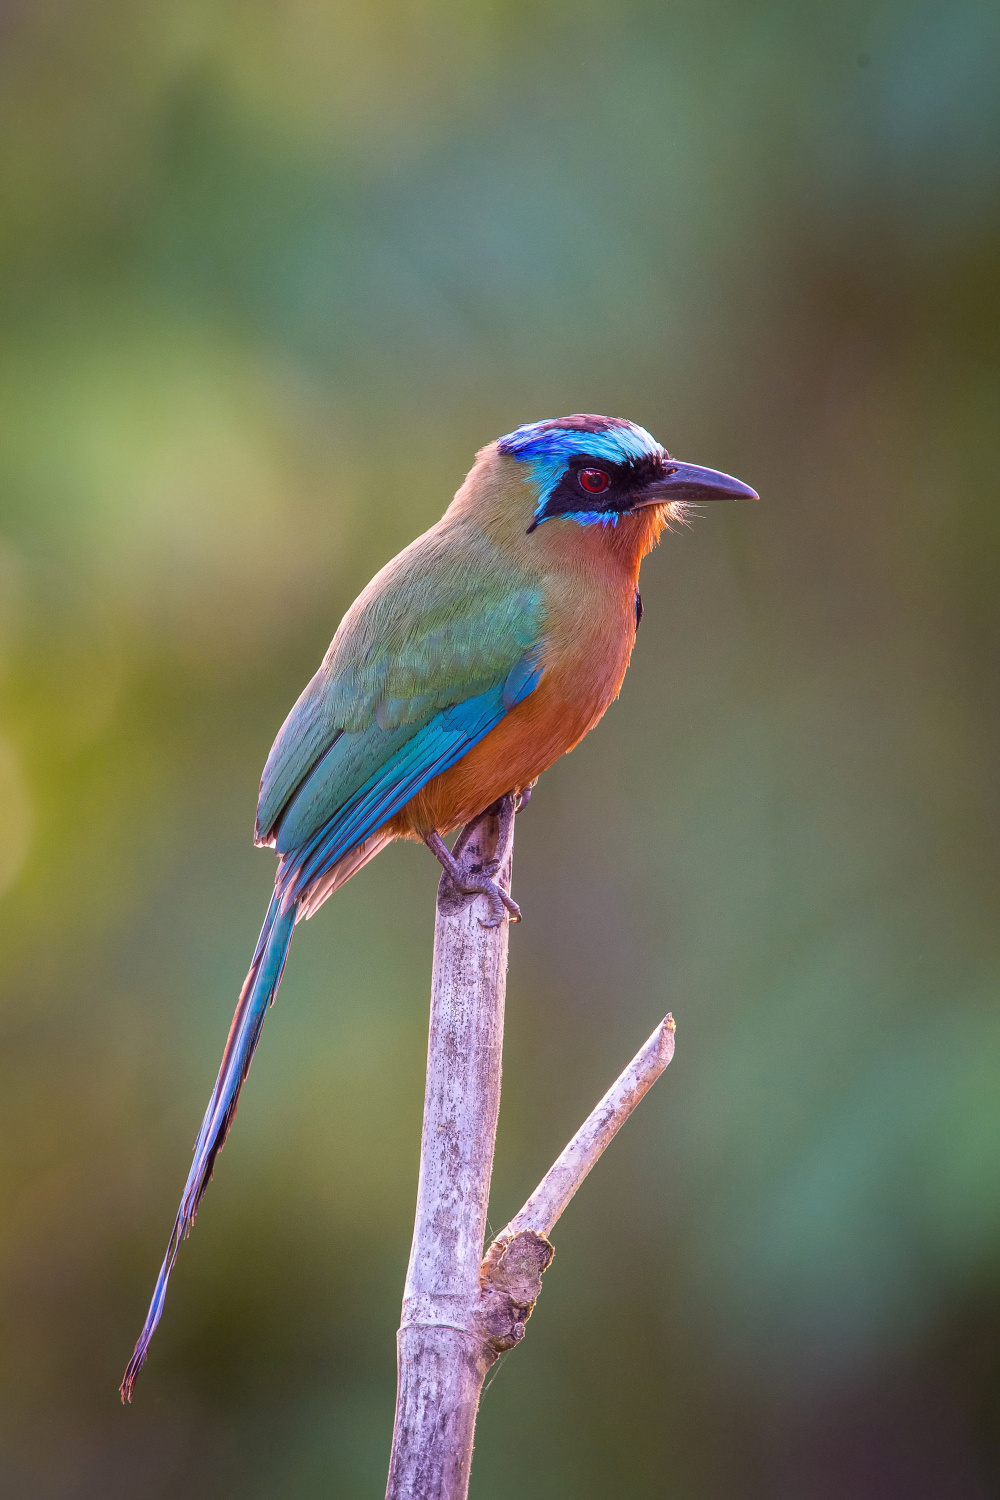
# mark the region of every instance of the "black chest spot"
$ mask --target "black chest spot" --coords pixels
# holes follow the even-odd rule
[[[636,631],[638,631],[643,615],[643,605],[640,591],[636,587],[635,594],[635,611]]]

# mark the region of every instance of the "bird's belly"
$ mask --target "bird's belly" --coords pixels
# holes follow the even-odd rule
[[[633,646],[634,630],[618,628],[616,645],[609,650],[607,636],[600,641],[600,652],[588,650],[588,642],[579,640],[577,648],[556,658],[546,669],[538,686],[454,766],[428,783],[386,827],[397,836],[420,838],[427,831],[448,832],[465,824],[506,793],[524,789],[595,726],[619,691]]]

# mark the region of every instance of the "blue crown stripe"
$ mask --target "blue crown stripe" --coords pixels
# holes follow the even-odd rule
[[[624,419],[577,415],[565,418],[545,420],[523,425],[498,440],[498,451],[527,465],[538,494],[534,517],[538,521],[571,458],[587,455],[616,465],[659,454],[664,451],[648,431]],[[615,524],[608,512],[581,511],[569,513],[581,524]]]

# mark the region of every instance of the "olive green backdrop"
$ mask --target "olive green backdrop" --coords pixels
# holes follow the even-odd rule
[[[761,491],[759,507],[708,508],[644,564],[645,618],[625,691],[597,733],[545,777],[518,828],[505,1087],[492,1218],[501,1224],[667,1007],[678,1017],[677,1059],[558,1226],[556,1260],[524,1346],[503,1360],[483,1402],[473,1482],[475,1500],[982,1500],[1000,1492],[1000,1071],[997,742],[1000,371],[1000,11],[987,0],[684,0],[661,2],[247,0],[8,0],[0,10],[0,935],[3,1057],[0,1081],[0,1489],[15,1500],[326,1500],[382,1495],[394,1400],[394,1340],[415,1192],[436,866],[422,849],[394,847],[300,931],[239,1112],[130,1411],[115,1390],[139,1329],[272,878],[273,856],[250,845],[258,776],[272,738],[351,599],[377,567],[440,514],[479,445],[525,421],[582,410],[631,416],[683,458],[735,472]]]

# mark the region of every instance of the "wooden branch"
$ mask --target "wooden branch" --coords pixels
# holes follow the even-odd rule
[[[528,1200],[482,1256],[500,1093],[508,924],[488,929],[480,920],[489,910],[483,897],[461,897],[445,875],[438,892],[427,1077],[416,1218],[398,1338],[398,1392],[387,1500],[466,1500],[476,1415],[485,1374],[502,1352],[520,1341],[554,1252],[547,1235],[603,1151],[674,1054],[674,1021],[668,1014],[581,1127]],[[512,804],[508,803],[502,818],[490,815],[465,830],[456,846],[465,869],[477,874],[494,859],[499,865],[498,880],[509,893],[513,834]]]
[[[497,1236],[493,1244],[527,1230],[547,1236],[594,1165],[641,1099],[671,1061],[674,1052],[675,1022],[669,1012],[630,1063],[594,1109],[517,1214]]]
[[[438,890],[427,1072],[416,1217],[398,1337],[398,1391],[387,1500],[465,1500],[478,1401],[485,1373],[498,1357],[479,1324],[480,1272],[499,1103],[509,923],[487,928],[480,919],[490,915],[486,898],[460,896],[444,874]],[[489,814],[462,835],[461,867],[477,874],[489,861],[500,859],[498,880],[509,892],[514,818],[507,816],[507,848],[497,849],[501,820]]]
[[[541,1289],[541,1276],[555,1255],[548,1234],[604,1150],[673,1057],[676,1024],[669,1012],[586,1120],[517,1214],[494,1239],[484,1257],[482,1268],[483,1297],[481,1315],[489,1330],[494,1348],[502,1351],[519,1342]]]

